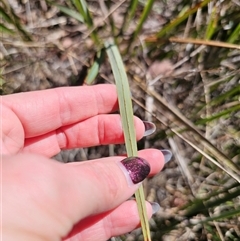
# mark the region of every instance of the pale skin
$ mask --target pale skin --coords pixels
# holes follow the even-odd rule
[[[122,160],[124,156],[118,156],[99,159],[86,162],[78,162],[65,164],[49,159],[61,150],[79,147],[86,147],[109,144],[123,143],[123,133],[119,115],[110,113],[118,109],[116,90],[114,85],[100,85],[96,86],[71,87],[17,94],[1,97],[2,118],[1,145],[2,193],[2,232],[3,240],[34,241],[74,240],[95,241],[104,241],[111,237],[127,233],[139,226],[139,219],[135,200],[128,200],[135,192],[138,185],[129,186],[123,173],[117,163]],[[139,150],[139,156],[148,160],[151,167],[150,175],[156,174],[163,168],[164,160],[162,153],[155,149]],[[141,120],[135,117],[136,136],[138,140],[142,138],[144,131],[144,126]],[[152,214],[152,207],[146,202],[149,219]]]

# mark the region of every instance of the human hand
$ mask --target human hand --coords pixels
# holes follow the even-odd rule
[[[2,110],[3,114],[2,127],[3,132],[2,141],[2,154],[15,154],[21,152],[27,152],[38,153],[50,157],[60,152],[61,149],[67,149],[77,147],[85,147],[108,144],[123,143],[123,135],[120,118],[119,114],[107,114],[116,111],[118,107],[116,89],[115,85],[97,85],[95,86],[73,87],[66,87],[47,90],[16,94],[5,96],[2,97]],[[143,123],[140,119],[135,117],[135,122],[137,137],[139,140],[143,135],[144,131],[144,127]]]
[[[123,142],[123,135],[119,115],[105,114],[117,110],[117,99],[115,87],[111,85],[101,85],[97,86],[72,88],[62,88],[37,92],[19,94],[3,97],[3,118],[2,153],[4,154],[2,162],[3,208],[3,240],[105,240],[112,236],[119,235],[131,231],[139,225],[138,213],[135,201],[126,201],[137,189],[139,185],[127,181],[128,172],[120,168],[123,157],[112,157],[86,162],[64,164],[48,159],[65,148],[93,146],[101,144],[119,143]],[[152,149],[139,151],[139,156],[149,160],[150,170],[150,176],[158,173],[164,165],[164,157],[160,151]],[[144,131],[144,126],[141,120],[135,118],[135,123],[137,139],[142,138]],[[149,218],[152,213],[151,205],[146,203]],[[37,153],[42,155],[31,154],[29,153]]]

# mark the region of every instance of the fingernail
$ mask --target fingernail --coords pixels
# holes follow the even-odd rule
[[[151,204],[152,208],[152,214],[154,214],[158,212],[160,208],[160,205],[158,203],[154,202],[148,202]]]
[[[172,156],[172,152],[168,150],[160,150],[163,154],[164,156],[165,164],[171,160]]]
[[[122,169],[130,185],[132,184],[136,184],[141,182],[147,177],[150,172],[150,166],[148,162],[144,159],[139,157],[129,157],[122,160],[121,163],[123,167]]]
[[[147,121],[143,121],[145,127],[145,131],[143,136],[145,137],[150,135],[154,133],[156,131],[156,127],[154,123]]]

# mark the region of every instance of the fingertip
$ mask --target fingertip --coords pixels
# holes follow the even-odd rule
[[[118,164],[122,163],[119,166],[123,172],[128,182],[129,186],[140,183],[147,177],[150,172],[150,165],[145,159],[138,157],[128,157],[124,159]]]
[[[158,203],[154,202],[145,201],[147,214],[148,220],[150,220],[153,215],[159,211],[160,207],[160,205]],[[130,200],[125,202],[125,204],[129,206],[130,214],[132,213],[131,217],[132,216],[136,216],[136,221],[138,221],[138,227],[140,227],[140,219],[139,215],[138,208],[136,200]]]
[[[135,199],[130,200],[126,201],[119,206],[116,210],[116,212],[118,215],[119,218],[119,214],[121,210],[121,215],[123,216],[125,220],[128,219],[132,224],[136,223],[135,224],[138,228],[140,225],[140,220],[137,203]],[[149,221],[153,214],[153,209],[151,203],[147,201],[145,201],[148,219]]]
[[[151,206],[152,210],[152,215],[156,214],[160,209],[160,205],[156,202],[149,202]]]
[[[148,219],[149,221],[150,219],[154,213],[153,207],[152,206],[150,202],[146,201],[146,207]]]
[[[163,153],[160,150],[156,149],[147,149],[139,151],[139,156],[147,160],[149,163],[151,167],[151,169],[149,175],[150,176],[156,175],[158,173],[163,169],[164,165],[165,162]]]
[[[138,117],[134,116],[134,124],[136,132],[136,139],[139,140],[144,136],[145,128],[143,121]]]

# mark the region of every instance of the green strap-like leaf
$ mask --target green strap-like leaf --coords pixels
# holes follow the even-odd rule
[[[138,0],[131,0],[127,9],[126,10],[125,15],[124,13],[123,23],[120,30],[120,35],[122,35],[124,33],[128,26],[130,22],[133,18],[136,12],[136,11],[138,4]]]
[[[148,0],[144,8],[143,13],[142,13],[140,18],[138,22],[135,30],[130,41],[129,40],[129,44],[127,50],[128,51],[130,49],[131,45],[139,34],[142,29],[142,27],[144,23],[149,15],[152,8],[153,4],[155,0]]]
[[[102,64],[104,57],[104,53],[106,53],[102,50],[98,52],[96,56],[95,60],[93,64],[89,70],[87,76],[85,80],[85,83],[89,85],[92,84],[99,72],[100,66]]]
[[[15,34],[14,31],[8,28],[2,24],[0,22],[0,32],[3,33],[11,34],[11,35]]]
[[[120,112],[124,133],[125,143],[127,151],[127,156],[137,156],[137,150],[136,137],[133,118],[132,102],[131,99],[130,90],[127,77],[123,63],[119,52],[117,47],[114,43],[110,40],[105,42],[106,49],[110,62],[117,88],[118,97]],[[135,194],[136,199],[142,228],[144,239],[144,241],[151,241],[149,225],[147,215],[145,201],[144,193],[142,184],[139,189]]]
[[[72,0],[72,1],[76,8],[79,12],[82,17],[83,17],[84,22],[88,27],[90,31],[94,26],[93,23],[93,20],[89,11],[87,3],[85,0]],[[100,41],[96,32],[97,31],[92,31],[90,35],[94,41],[96,45],[99,45]]]
[[[234,30],[233,32],[232,30],[232,32],[227,41],[227,42],[232,43],[237,43],[237,40],[239,40],[240,36],[239,32],[240,34],[240,23],[239,23]]]
[[[85,22],[89,27],[93,27],[93,21],[89,12],[87,4],[85,0],[73,0],[73,2],[81,15],[83,16]]]
[[[57,8],[64,13],[69,16],[77,20],[82,23],[84,22],[84,20],[82,16],[79,12],[77,12],[74,10],[60,5],[56,5]]]

